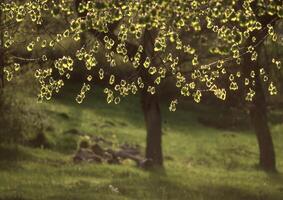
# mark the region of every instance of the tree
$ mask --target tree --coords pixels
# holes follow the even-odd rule
[[[245,0],[226,2],[218,0],[186,1],[181,0],[127,1],[110,0],[106,1],[72,0],[46,0],[42,1],[34,1],[2,3],[1,9],[5,16],[19,24],[29,21],[35,26],[46,31],[46,26],[43,22],[48,19],[65,20],[67,25],[64,31],[51,34],[50,40],[43,39],[40,33],[26,44],[26,51],[33,52],[36,45],[52,50],[55,45],[61,45],[62,41],[69,38],[79,42],[83,32],[92,33],[91,39],[73,55],[64,56],[55,60],[52,66],[45,65],[49,59],[44,53],[37,49],[37,54],[41,64],[34,74],[41,86],[39,101],[51,99],[53,94],[59,92],[64,83],[76,69],[74,62],[79,61],[85,64],[86,70],[86,80],[76,98],[77,103],[82,103],[91,87],[94,79],[103,80],[107,79],[108,84],[104,89],[107,102],[117,104],[126,96],[140,92],[142,105],[147,129],[147,138],[146,157],[156,165],[163,165],[162,146],[161,115],[159,105],[159,94],[164,91],[162,85],[166,82],[176,85],[178,93],[171,100],[169,109],[175,112],[178,101],[181,97],[191,97],[196,103],[200,102],[205,93],[211,93],[221,100],[225,100],[229,91],[235,91],[241,88],[247,90],[245,99],[255,104],[254,116],[263,111],[258,110],[262,94],[258,79],[258,67],[256,62],[263,38],[270,37],[275,38],[273,21],[269,21],[265,24],[256,16],[274,15],[278,20],[282,18],[283,6],[278,3],[267,4],[262,0],[257,1]],[[132,73],[126,77],[120,76],[115,73],[120,62],[128,67]],[[99,51],[102,51],[109,66],[105,67],[100,67],[97,57]],[[278,92],[270,76],[268,88],[272,95]],[[249,68],[241,69],[242,62],[253,66]],[[6,69],[6,76],[14,72]],[[247,80],[255,83],[246,85]],[[255,10],[251,7],[255,6],[261,9]],[[259,143],[262,150],[261,138]],[[13,40],[19,39],[12,36]],[[257,130],[258,136],[262,135]],[[215,42],[210,41],[215,38]],[[271,142],[268,146],[272,147]]]
[[[2,107],[2,103],[3,99],[2,99],[4,84],[4,64],[5,66],[4,57],[4,47],[3,45],[4,41],[4,37],[3,32],[4,31],[0,30],[0,108]],[[2,11],[0,8],[0,28],[2,28],[3,24],[2,25],[3,19],[2,15]]]
[[[250,107],[250,114],[252,123],[257,137],[260,155],[259,161],[260,167],[267,171],[276,171],[276,165],[275,152],[271,134],[268,124],[267,115],[267,104],[264,89],[262,84],[260,63],[259,59],[254,61],[245,54],[243,64],[247,66],[252,66],[252,69],[255,73],[254,77],[255,85],[255,90],[256,94],[255,98]],[[255,51],[261,54],[261,49],[264,42],[269,31],[272,36],[276,33],[271,33],[271,27],[274,27],[278,18],[277,14],[271,12],[263,14],[259,13],[256,0],[250,5],[257,19],[261,24],[263,28],[260,30],[256,30],[251,33],[246,42],[247,47],[251,46],[253,42],[253,37],[257,38],[258,41],[262,41],[255,47]],[[280,6],[280,1],[274,1],[275,6]],[[251,73],[248,72],[244,66],[244,73]],[[264,68],[268,68],[271,66],[267,66]],[[281,4],[282,7],[282,1]]]

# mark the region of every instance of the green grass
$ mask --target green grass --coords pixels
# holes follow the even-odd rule
[[[198,114],[196,109],[188,110],[179,109],[176,113],[169,113],[167,108],[163,108],[163,144],[165,160],[165,170],[158,169],[151,171],[145,171],[137,168],[131,163],[123,165],[91,164],[72,164],[72,154],[75,150],[79,136],[69,135],[64,132],[72,129],[76,129],[85,134],[92,135],[100,135],[111,140],[116,137],[119,143],[127,142],[140,144],[144,149],[145,143],[145,130],[138,98],[130,97],[118,106],[106,104],[102,97],[90,95],[87,101],[81,105],[77,105],[74,100],[74,91],[69,91],[52,102],[42,104],[43,108],[48,115],[48,120],[51,125],[46,131],[47,138],[51,146],[51,149],[37,149],[21,146],[2,145],[0,149],[0,200],[84,200],[101,199],[106,200],[133,199],[173,200],[177,199],[204,200],[283,200],[283,146],[282,139],[283,123],[272,124],[272,130],[276,148],[278,174],[269,174],[257,169],[258,153],[256,139],[252,131],[238,131],[220,130],[204,126],[198,123],[197,118]],[[217,118],[217,111],[205,111],[209,116]],[[110,188],[117,188],[118,192]]]

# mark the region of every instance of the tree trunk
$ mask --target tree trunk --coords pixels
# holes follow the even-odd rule
[[[267,114],[266,107],[266,101],[261,82],[260,83],[259,75],[257,75],[256,80],[256,87],[255,85],[256,95],[253,104],[250,109],[250,113],[251,121],[255,131],[257,138],[260,156],[259,154],[259,163],[260,167],[266,171],[276,171],[276,164],[274,147],[273,143],[272,138],[268,124]]]
[[[1,117],[2,119],[4,115],[3,111],[4,111],[3,107],[4,101],[3,97],[4,89],[4,51],[3,46],[4,48],[3,42],[4,44],[3,29],[2,25],[3,21],[2,12],[0,8],[0,123],[2,122]],[[0,127],[0,138],[2,138],[3,133],[2,129],[4,129]]]
[[[250,72],[252,69],[255,73],[255,85],[254,89],[256,94],[250,107],[249,111],[252,125],[255,131],[258,143],[259,151],[259,164],[262,169],[266,171],[276,171],[276,166],[274,146],[273,144],[272,137],[268,124],[267,111],[267,105],[265,95],[260,76],[260,63],[258,58],[256,62],[251,61],[250,53],[244,56],[244,60],[243,71],[245,76],[248,77],[250,76]],[[271,21],[273,26],[275,22],[274,20],[276,16],[264,15],[257,18],[261,23],[263,27],[262,30],[257,30],[253,31],[247,41],[246,47],[253,45],[252,37],[256,37],[258,41],[264,41],[267,34],[267,26]],[[254,48],[258,54],[260,54],[263,43],[262,42]],[[256,14],[256,10],[256,0],[253,4],[253,9]]]
[[[147,134],[146,143],[147,141],[146,148],[146,159],[151,160],[153,165],[158,166],[162,166],[163,164],[162,145],[162,141],[161,120],[161,114],[159,105],[159,101],[156,95],[152,95],[148,93],[146,92],[148,91],[143,91],[142,96],[142,107],[146,126]]]
[[[154,81],[148,73],[146,69],[141,66],[139,73],[143,80],[145,86],[141,93],[141,100],[142,108],[144,115],[145,122],[147,134],[146,143],[146,158],[151,164],[148,165],[161,166],[163,165],[162,144],[161,116],[160,106],[159,108],[158,87],[156,93],[152,95],[147,90],[148,86],[154,85]],[[147,56],[153,58],[154,56],[154,43],[153,38],[156,33],[152,30],[147,30],[144,32],[143,45],[145,51],[142,54],[142,64]],[[156,60],[152,58],[152,63],[156,64]]]
[[[4,63],[5,65],[4,58],[4,43],[3,30],[2,23],[3,21],[2,12],[0,9],[0,28],[1,26],[0,31],[0,107],[1,105],[4,85]]]
[[[0,100],[3,92],[4,84],[4,53],[2,48],[0,45]]]
[[[268,124],[267,109],[267,105],[264,90],[262,83],[260,79],[259,70],[259,66],[260,68],[259,62],[252,63],[248,62],[244,62],[249,64],[245,66],[254,66],[253,68],[256,73],[254,91],[255,89],[255,96],[250,106],[249,111],[251,122],[252,125],[256,134],[259,150],[259,164],[262,169],[266,171],[276,171],[275,153],[273,144],[272,137]],[[250,59],[251,58],[245,58]]]

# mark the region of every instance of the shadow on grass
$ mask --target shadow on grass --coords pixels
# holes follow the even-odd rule
[[[282,190],[282,195],[283,193],[283,173],[276,171],[278,172],[270,172],[266,174],[269,176],[271,182],[276,184],[280,184],[281,186],[282,187],[278,188],[281,192]]]
[[[152,171],[147,178],[133,178],[130,183],[128,179],[119,179],[113,180],[111,184],[118,187],[121,195],[128,198],[133,199],[157,199],[166,200],[177,199],[184,200],[182,199],[199,200],[199,199],[206,200],[222,200],[226,199],[233,200],[280,200],[283,198],[283,194],[278,193],[274,194],[267,194],[261,191],[255,192],[249,190],[249,188],[243,189],[231,186],[225,185],[195,185],[185,184],[174,177],[170,177],[170,175],[166,175],[165,171],[160,172]]]
[[[4,145],[0,144],[0,170],[13,170],[19,168],[20,168],[20,166],[19,162],[26,160],[31,160],[33,156],[23,151],[16,145],[10,145],[12,146]]]
[[[0,200],[30,200],[25,198],[18,196],[20,197],[15,196],[17,197],[10,197],[0,198]]]
[[[96,88],[95,91],[91,91],[86,97],[86,98],[82,104],[77,104],[75,100],[77,93],[80,89],[80,85],[76,85],[73,87],[66,87],[60,94],[60,95],[53,99],[51,103],[58,103],[67,106],[70,110],[70,116],[74,116],[77,120],[82,114],[84,109],[89,110],[93,110],[97,116],[108,118],[119,126],[119,124],[130,124],[136,127],[144,127],[144,120],[140,102],[139,95],[122,98],[120,105],[107,104],[103,92],[101,88]],[[180,132],[187,132],[183,130],[190,130],[190,134],[199,134],[199,130],[202,125],[197,122],[197,118],[194,110],[192,111],[186,108],[185,111],[181,108],[176,111],[176,113],[169,112],[168,103],[161,102],[163,125],[164,128],[170,127],[172,130]]]
[[[12,146],[4,145],[0,145],[0,170],[2,170],[14,172],[17,170],[22,170],[23,168],[23,162],[25,162],[37,164],[43,164],[46,168],[47,166],[52,167],[58,167],[63,165],[68,164],[68,162],[64,160],[63,160],[59,157],[55,157],[58,156],[54,151],[55,154],[53,156],[53,152],[50,156],[44,156],[44,154],[40,155],[35,155],[27,150],[26,147],[18,145],[10,145]],[[33,148],[32,151],[36,151],[41,150]]]
[[[80,89],[80,85],[74,85],[76,86],[71,88],[69,87],[65,88],[60,95],[53,99],[53,103],[60,103],[67,106],[71,109],[71,115],[76,116],[81,116],[83,109],[93,110],[97,114],[100,116],[107,116],[113,119],[121,119],[130,123],[134,125],[139,125],[137,126],[143,125],[143,120],[141,108],[137,97],[133,97],[131,96],[123,99],[119,105],[109,104],[106,101],[105,97],[103,96],[103,92],[101,88],[96,88],[94,92],[89,93],[86,98],[82,104],[78,104],[75,100],[77,93]]]

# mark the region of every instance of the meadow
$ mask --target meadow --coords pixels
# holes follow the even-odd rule
[[[189,105],[177,110],[175,113],[169,112],[167,104],[162,106],[163,122],[163,145],[165,164],[164,168],[157,168],[150,170],[144,170],[136,167],[134,163],[128,160],[119,165],[88,163],[73,164],[72,158],[82,135],[95,136],[101,136],[118,144],[127,143],[140,145],[143,152],[145,145],[145,127],[138,97],[129,97],[118,106],[107,104],[101,94],[95,90],[82,105],[76,104],[74,100],[75,89],[69,88],[58,97],[49,102],[38,105],[46,115],[49,126],[44,131],[48,147],[35,148],[27,145],[20,145],[2,144],[0,151],[0,200],[85,200],[102,199],[109,200],[152,199],[173,200],[177,199],[208,200],[283,200],[283,194],[283,122],[270,123],[275,145],[278,173],[267,173],[262,171],[257,167],[258,159],[258,148],[255,135],[249,127],[236,127],[232,129],[209,126],[201,122],[200,117],[225,125],[230,120],[233,113],[227,112],[219,107],[212,108],[198,107],[198,105]],[[26,97],[31,104],[35,103],[35,97]],[[243,123],[248,119],[242,118]]]

